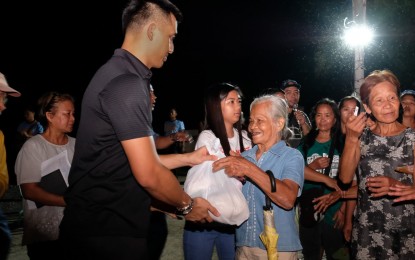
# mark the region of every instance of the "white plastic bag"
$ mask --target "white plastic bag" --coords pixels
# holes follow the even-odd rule
[[[212,172],[212,165],[213,161],[206,161],[201,164],[192,167],[188,172],[184,185],[184,190],[192,197],[201,197],[206,199],[219,211],[221,215],[217,217],[210,213],[210,216],[216,221],[222,223],[234,225],[239,225],[249,218],[249,209],[245,198],[241,190],[242,184],[234,178],[228,177],[223,170]],[[216,139],[214,143],[213,147],[207,147],[210,154],[214,154],[219,158],[223,158],[224,154],[220,150],[220,144],[219,139]]]

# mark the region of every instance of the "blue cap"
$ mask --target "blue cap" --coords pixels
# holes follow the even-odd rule
[[[415,90],[407,89],[409,90],[405,90],[402,92],[401,93],[400,97],[402,98],[403,96],[408,95],[413,95],[411,96],[415,97]]]
[[[293,86],[298,88],[299,90],[301,87],[301,86],[297,81],[289,79],[288,79],[284,81],[283,81],[282,85],[281,90],[283,90],[288,87],[292,87]]]

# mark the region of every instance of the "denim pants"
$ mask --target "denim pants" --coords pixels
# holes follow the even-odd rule
[[[11,233],[8,225],[8,221],[6,217],[0,208],[0,260],[6,260],[9,253],[11,242]]]
[[[232,233],[226,232],[221,232],[217,230],[212,229],[196,230],[188,230],[184,230],[183,242],[184,256],[185,260],[211,260],[215,245],[219,260],[234,260],[235,256],[235,235],[233,231]]]

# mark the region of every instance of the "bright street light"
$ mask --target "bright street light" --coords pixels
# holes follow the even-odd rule
[[[362,46],[362,47],[366,46],[372,42],[374,34],[373,29],[364,24],[358,25],[360,24],[353,23],[352,26],[346,28],[344,32],[343,38],[346,44],[351,47],[357,47]]]
[[[345,26],[344,34],[342,38],[347,46],[354,48],[355,53],[354,64],[354,95],[360,98],[360,87],[364,80],[364,47],[371,43],[374,36],[373,29],[367,26],[364,21],[360,24],[353,20],[354,21],[347,22],[347,17],[344,20],[344,28]],[[363,8],[363,13],[365,13],[365,8]]]

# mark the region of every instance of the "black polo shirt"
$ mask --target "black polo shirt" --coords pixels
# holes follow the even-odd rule
[[[61,224],[61,236],[79,237],[94,236],[123,236],[146,237],[149,224],[149,215],[150,197],[134,178],[127,158],[120,141],[152,135],[152,118],[149,88],[150,79],[152,74],[150,70],[133,55],[122,49],[116,49],[114,54],[95,74],[86,90],[82,101],[81,116],[76,138],[75,152],[69,176],[69,187],[65,195],[65,200],[67,204]]]

